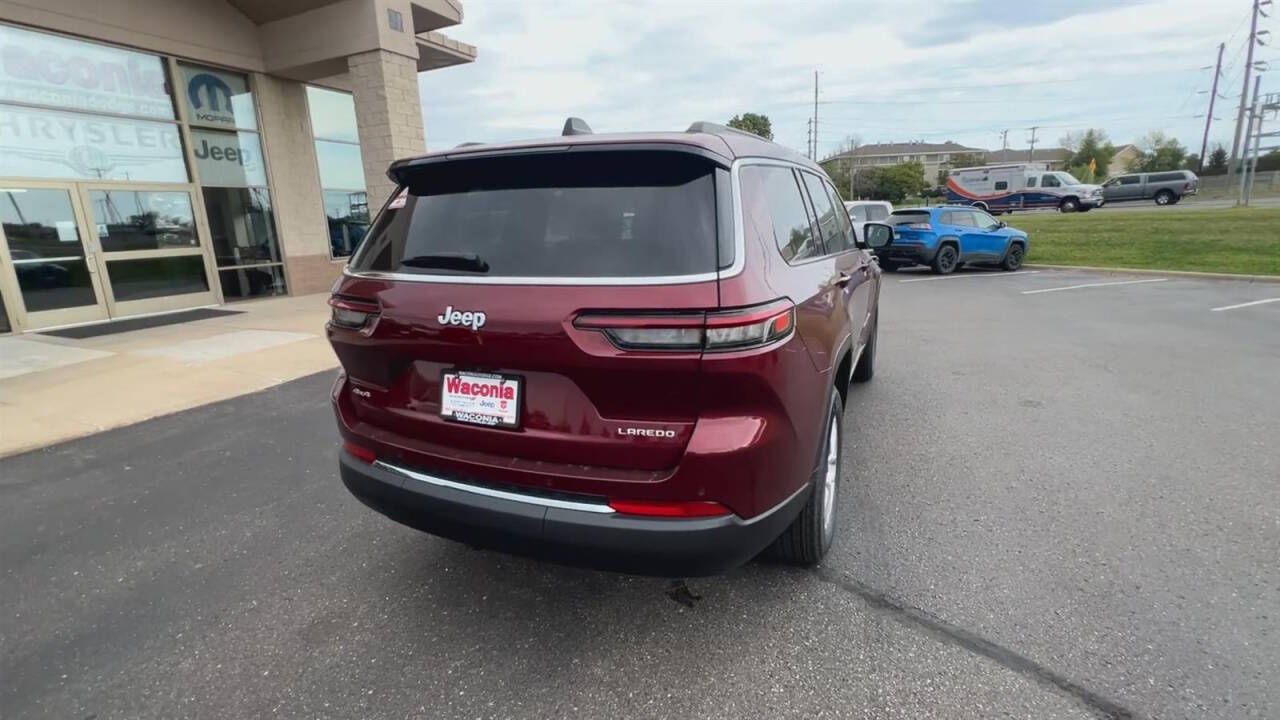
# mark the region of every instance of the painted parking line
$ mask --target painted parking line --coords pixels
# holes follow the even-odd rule
[[[1098,283],[1090,283],[1059,287],[1034,290],[1024,291],[1021,294],[1036,294],[1088,288],[1149,283],[1166,282],[1169,278],[1152,279]]]
[[[900,283],[909,283],[942,280],[948,280],[983,277],[1009,277],[1039,273],[1039,270],[1031,270],[1033,271],[1005,272],[969,273],[926,277],[922,278],[906,279],[899,280]]]
[[[1280,302],[1280,297],[1265,299],[1225,306],[1212,308],[1211,311],[1216,312],[1231,310],[1265,304],[1276,302]]]

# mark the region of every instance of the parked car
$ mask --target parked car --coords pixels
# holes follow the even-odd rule
[[[937,274],[948,274],[966,264],[994,265],[1010,271],[1020,269],[1028,248],[1028,238],[1025,232],[1009,227],[982,210],[960,205],[895,210],[887,222],[894,228],[892,244],[874,251],[883,270],[892,271],[911,265],[927,265]]]
[[[893,204],[887,201],[848,201],[844,203],[846,209],[853,223],[858,238],[864,238],[864,227],[867,222],[884,222],[893,211]]]
[[[1040,208],[1056,208],[1063,212],[1086,212],[1094,208],[1103,206],[1106,200],[1102,186],[1083,183],[1067,172],[1048,170],[1044,163],[1022,163],[954,169],[949,173],[946,187],[948,203],[970,205],[996,214],[1018,210]]]
[[[714,574],[741,564],[772,544],[784,559],[808,566],[821,560],[832,544],[840,514],[843,414],[849,382],[870,380],[875,370],[880,272],[868,250],[889,244],[892,228],[869,223],[870,246],[857,241],[833,186],[817,163],[751,134],[697,122],[685,133],[593,135],[581,120],[570,119],[561,137],[501,145],[470,145],[396,161],[388,171],[399,187],[335,285],[327,334],[343,368],[331,392],[343,445],[339,470],[346,487],[366,505],[403,524],[470,544],[599,568],[672,577]]]
[[[1161,206],[1175,204],[1187,195],[1194,195],[1198,193],[1200,182],[1196,174],[1188,170],[1147,173],[1132,173],[1116,176],[1109,179],[1102,185],[1107,202],[1150,200]]]

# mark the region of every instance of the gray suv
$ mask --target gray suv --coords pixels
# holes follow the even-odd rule
[[[1199,178],[1189,170],[1172,171],[1148,173],[1132,173],[1114,177],[1103,183],[1104,198],[1109,203],[1125,201],[1152,200],[1158,205],[1171,205],[1181,200],[1184,195],[1197,195],[1199,187]]]

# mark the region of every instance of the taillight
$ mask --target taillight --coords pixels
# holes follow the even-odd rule
[[[707,501],[685,501],[681,502],[649,501],[631,501],[610,499],[607,504],[617,512],[623,514],[653,517],[682,518],[713,517],[724,516],[732,514],[730,510],[717,502]]]
[[[359,330],[371,326],[373,320],[379,314],[379,308],[376,302],[336,295],[328,299],[331,307],[331,323],[335,326],[350,329]]]
[[[371,464],[376,461],[376,454],[371,450],[362,446],[354,444],[350,441],[344,441],[344,449],[355,458],[363,462]]]
[[[795,325],[794,307],[789,300],[781,299],[768,303],[743,309],[663,313],[636,313],[620,314],[588,313],[580,316],[573,321],[576,328],[602,331],[616,347],[626,350],[687,351],[727,351],[763,347],[782,340],[789,336]]]
[[[1184,185],[1184,191],[1189,191],[1191,188],[1191,183],[1187,181]]]

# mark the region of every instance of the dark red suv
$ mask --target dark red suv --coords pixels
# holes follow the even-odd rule
[[[740,565],[774,543],[782,558],[809,565],[823,558],[834,538],[844,398],[849,382],[871,379],[874,367],[880,271],[854,230],[833,186],[818,165],[781,146],[717,125],[697,123],[684,133],[596,135],[572,118],[561,137],[500,145],[470,145],[394,162],[388,173],[400,187],[379,215],[334,291],[328,335],[343,367],[331,394],[344,444],[339,466],[345,486],[370,508],[414,528],[467,543],[604,569],[676,577],[712,574]],[[869,225],[874,246],[892,239],[888,225]]]

